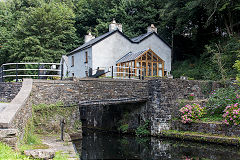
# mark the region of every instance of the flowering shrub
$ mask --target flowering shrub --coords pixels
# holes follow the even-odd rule
[[[211,93],[207,104],[207,108],[210,115],[222,115],[223,112],[226,106],[237,103],[240,103],[239,91],[233,88],[234,87],[231,87],[227,88],[219,88],[218,90],[214,91]]]
[[[199,118],[203,116],[204,113],[205,115],[205,108],[201,107],[199,104],[195,104],[189,105],[189,104],[183,107],[179,110],[182,114],[181,118],[182,123],[189,123],[193,121],[194,120],[199,120]]]
[[[189,100],[193,100],[194,98],[194,93],[191,93],[188,97]]]
[[[224,111],[223,117],[224,119],[224,123],[234,125],[239,125],[240,123],[240,104],[238,103],[237,103],[226,107]]]

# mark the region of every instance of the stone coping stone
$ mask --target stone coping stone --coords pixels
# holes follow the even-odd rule
[[[0,112],[4,110],[6,107],[8,103],[0,103]]]
[[[146,80],[142,80],[128,79],[111,79],[105,78],[107,79],[101,78],[83,78],[79,79],[74,79],[73,81],[69,80],[47,80],[35,79],[34,78],[33,83],[51,83],[55,84],[56,82],[56,84],[61,83],[74,83],[82,81],[91,81],[106,82],[128,82],[141,83],[145,83],[149,82]]]
[[[32,88],[32,84],[33,80],[31,79],[24,79],[22,85],[22,87],[18,94],[16,96],[10,103],[6,104],[6,106],[4,110],[0,113],[0,128],[11,128],[11,124],[16,114],[27,102],[28,98],[30,95]]]
[[[238,126],[224,124],[224,123],[220,121],[212,122],[204,122],[198,121],[200,122],[194,122],[187,124],[183,124],[181,121],[177,120],[172,120],[171,124],[171,128],[172,130],[185,131],[198,132],[210,134],[214,134],[228,136],[233,136],[240,137],[240,127]]]
[[[207,135],[203,133],[194,134],[194,135],[190,133],[186,132],[187,133],[181,132],[182,133],[168,131],[164,131],[158,135],[159,137],[164,138],[178,139],[182,140],[193,141],[202,142],[213,143],[227,145],[232,145],[239,146],[240,144],[240,139],[236,137],[231,137],[216,135]]]

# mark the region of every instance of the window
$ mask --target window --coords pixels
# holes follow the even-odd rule
[[[74,56],[72,56],[72,63],[71,67],[75,66],[74,65]]]
[[[88,52],[85,52],[85,63],[88,63]]]

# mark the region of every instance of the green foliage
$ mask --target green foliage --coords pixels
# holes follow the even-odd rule
[[[120,144],[123,145],[129,145],[129,142],[127,138],[126,137],[122,137],[124,138],[120,139]]]
[[[25,144],[31,144],[29,145],[36,144],[40,144],[41,142],[41,141],[38,136],[34,133],[34,128],[32,120],[31,121],[30,123],[29,121],[25,128],[25,132],[23,140],[24,145]]]
[[[117,129],[118,131],[123,133],[127,133],[127,132],[129,128],[128,121],[129,123],[130,115],[128,111],[125,111],[122,115],[122,117],[120,121],[119,120],[118,125],[119,127]]]
[[[128,131],[129,125],[128,124],[125,124],[121,125],[119,128],[118,126],[118,131],[124,133],[126,133]]]
[[[222,115],[214,115],[206,114],[205,116],[204,114],[202,118],[200,118],[201,121],[206,122],[217,122],[215,121],[220,122],[221,122],[223,118],[222,119]]]
[[[193,101],[195,97],[193,93],[192,92],[189,96],[188,94],[188,100],[192,101],[192,99]]]
[[[187,105],[183,107],[179,110],[181,113],[182,114],[181,119],[182,123],[189,123],[195,120],[199,120],[199,118],[201,118],[205,113],[205,108],[200,106],[199,104],[195,104],[195,103],[191,105]]]
[[[143,136],[147,136],[150,135],[149,127],[150,123],[149,120],[146,120],[144,124],[139,126],[135,131],[136,135],[139,137]]]
[[[65,127],[66,132],[70,132],[69,133],[77,131],[82,125],[80,121],[75,121],[72,125],[72,121],[71,119],[72,113],[76,112],[77,108],[76,106],[68,107],[63,107],[63,106],[62,102],[57,102],[59,103],[48,105],[45,104],[33,105],[34,116],[33,119],[34,125],[37,129],[36,128],[35,132],[41,134],[46,133],[59,133],[60,131],[60,127],[59,123],[60,119],[64,118],[66,122]]]
[[[219,115],[223,114],[223,112],[226,106],[240,102],[240,100],[238,96],[239,91],[232,87],[228,87],[226,88],[220,88],[215,91],[212,92],[209,98],[207,105],[208,114],[213,115]]]
[[[0,50],[1,55],[4,59],[4,61],[0,63],[7,62],[33,61],[42,62],[44,61],[49,62],[54,62],[59,61],[62,55],[76,47],[76,43],[79,41],[76,35],[76,30],[74,26],[75,23],[74,18],[75,16],[72,9],[68,7],[65,3],[52,2],[46,3],[39,0],[35,2],[26,4],[21,2],[25,0],[19,0],[20,6],[20,11],[13,7],[13,11],[9,10],[10,14],[6,14],[2,15],[4,17],[14,21],[13,17],[16,18],[15,23],[8,24],[4,24],[2,28],[0,28],[3,32],[0,36],[0,40],[3,36],[3,41],[1,40],[0,42],[2,46]],[[6,1],[4,5],[12,5],[10,4],[18,5],[18,2]],[[8,59],[4,58],[8,55]],[[17,13],[19,15],[16,19]],[[7,28],[4,26],[8,26]],[[1,3],[0,6],[1,9]]]
[[[240,107],[239,103],[235,103],[237,104],[232,104],[228,106],[225,108],[223,116],[224,120],[224,121],[226,124],[235,125],[235,126],[240,125]]]
[[[213,81],[209,80],[210,81],[206,81],[206,82],[201,84],[201,92],[205,95],[207,96],[211,93],[212,89]]]
[[[136,137],[136,142],[139,144],[147,144],[148,141],[150,141],[149,137]]]
[[[205,46],[205,52],[199,57],[201,58],[194,58],[188,59],[184,61],[178,61],[173,63],[173,68],[172,73],[174,77],[178,78],[183,75],[196,79],[211,80],[222,80],[226,81],[226,80],[231,78],[235,78],[237,73],[236,70],[234,70],[233,66],[236,61],[240,51],[240,40],[239,42],[240,37],[238,36],[234,36],[236,37],[227,38],[223,38],[221,42],[211,42],[211,44]],[[236,63],[234,67],[238,69],[238,64]]]
[[[52,159],[55,160],[68,160],[69,158],[69,156],[68,155],[63,153],[59,151],[57,152],[56,153],[56,154],[54,158]]]
[[[12,158],[12,160],[17,159],[23,159],[27,160],[25,159],[30,159],[29,157],[22,155],[19,153],[15,152],[11,149],[12,148],[0,142],[0,159],[7,159],[11,160]]]
[[[236,62],[239,51],[239,16],[240,12],[239,5],[239,0],[234,1],[224,0],[170,0],[100,0],[10,0],[0,2],[0,64],[10,62],[30,61],[47,62],[56,62],[60,60],[61,55],[67,53],[83,43],[83,39],[87,32],[91,30],[94,35],[98,36],[108,31],[108,26],[111,20],[115,18],[117,22],[122,23],[124,33],[131,38],[146,33],[146,27],[153,23],[158,29],[158,34],[170,44],[173,42],[173,58],[175,62],[173,66],[173,73],[174,77],[179,77],[183,74],[194,79],[205,79],[218,80],[218,79],[235,77],[236,73],[231,66]],[[236,64],[236,69],[240,66]]]

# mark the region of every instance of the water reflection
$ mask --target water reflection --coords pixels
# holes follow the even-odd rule
[[[196,143],[162,139],[152,138],[138,138],[131,136],[123,136],[116,134],[112,134],[99,132],[87,131],[85,129],[82,141],[74,142],[77,150],[81,156],[81,160],[92,159],[154,159],[162,159],[160,160],[170,159],[177,160],[182,159],[205,160],[209,159],[214,160],[234,160],[240,159],[240,151],[238,147],[207,144]]]

